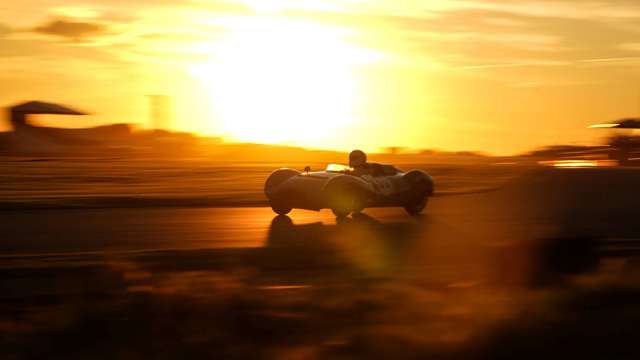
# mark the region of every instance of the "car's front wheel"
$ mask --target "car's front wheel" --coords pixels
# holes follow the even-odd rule
[[[335,207],[331,209],[335,216],[339,218],[343,218],[348,216],[352,211],[351,209],[344,207]]]
[[[339,188],[332,191],[330,198],[331,202],[330,207],[335,216],[339,218],[347,217],[351,212],[358,211],[361,209],[356,192],[351,189],[347,188]]]

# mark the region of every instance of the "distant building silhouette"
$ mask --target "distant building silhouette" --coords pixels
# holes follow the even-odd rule
[[[0,144],[3,151],[18,154],[85,153],[120,143],[129,138],[131,134],[131,127],[126,124],[117,124],[86,128],[73,128],[73,129],[43,126],[36,126],[29,121],[30,115],[42,114],[85,115],[85,113],[63,105],[40,101],[29,101],[9,107],[8,112],[12,132],[0,134]]]
[[[85,113],[78,111],[62,105],[38,101],[28,101],[9,108],[10,114],[10,121],[13,131],[18,132],[33,127],[27,120],[27,115],[36,114],[53,114],[76,115],[85,115]]]
[[[132,126],[126,123],[120,123],[78,128],[68,128],[49,126],[39,126],[31,123],[29,116],[39,114],[84,115],[85,113],[64,105],[40,101],[27,101],[8,108],[9,121],[12,131],[0,132],[0,153],[5,154],[37,156],[41,155],[66,154],[77,156],[83,156],[101,154],[139,154],[173,156],[182,154],[186,151],[192,151],[201,141],[188,133],[176,133],[168,131],[146,131],[134,132]],[[169,97],[159,95],[151,97],[153,119],[153,126],[157,129],[170,127]],[[207,144],[219,143],[219,139],[207,139]]]

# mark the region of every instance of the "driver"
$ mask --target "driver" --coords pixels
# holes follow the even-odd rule
[[[360,176],[370,174],[369,164],[367,162],[367,156],[363,151],[359,150],[353,150],[349,155],[349,166],[354,169],[355,175]]]

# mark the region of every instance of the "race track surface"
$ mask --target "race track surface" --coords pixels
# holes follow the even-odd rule
[[[558,236],[586,236],[615,238],[640,236],[637,205],[639,198],[636,184],[640,183],[640,172],[635,170],[609,169],[545,170],[528,175],[500,189],[477,194],[432,197],[423,215],[411,217],[400,208],[368,208],[362,214],[339,220],[329,210],[315,211],[293,210],[287,217],[278,217],[268,208],[155,208],[57,209],[2,212],[0,254],[18,254],[129,251],[208,248],[233,248],[264,247],[284,237],[291,241],[299,237],[301,242],[310,241],[308,232],[317,237],[349,242],[354,229],[372,236],[372,241],[383,239],[400,243],[407,241],[459,244],[468,242],[486,244],[511,242]]]
[[[582,358],[638,358],[637,334],[640,270],[640,225],[638,211],[640,172],[633,169],[540,169],[491,192],[431,198],[424,215],[412,218],[399,208],[366,209],[363,213],[338,221],[328,209],[318,212],[295,210],[288,216],[277,216],[268,208],[151,208],[6,211],[0,213],[0,330],[7,334],[0,348],[1,358],[305,358],[444,358],[448,359],[577,357]]]

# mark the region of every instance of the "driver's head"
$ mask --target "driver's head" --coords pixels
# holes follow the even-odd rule
[[[367,162],[367,158],[365,153],[363,151],[359,150],[353,150],[349,155],[349,166],[352,168],[356,168],[364,166]]]

